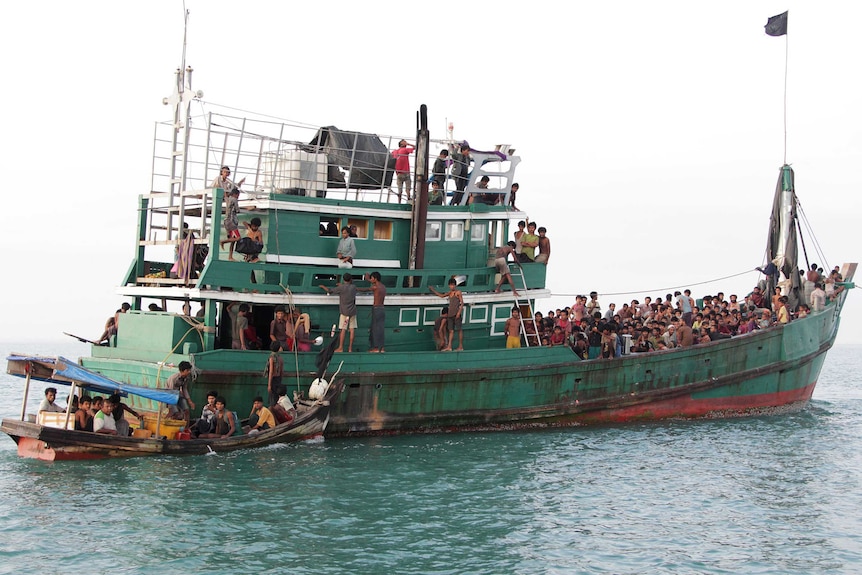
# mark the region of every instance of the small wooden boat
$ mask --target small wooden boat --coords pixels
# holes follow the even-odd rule
[[[115,436],[71,429],[74,419],[67,413],[52,413],[50,418],[26,417],[26,400],[31,379],[55,383],[75,386],[105,392],[140,395],[149,399],[169,404],[176,404],[177,394],[172,390],[139,388],[118,383],[83,368],[63,358],[14,355],[7,358],[7,373],[27,378],[21,419],[2,419],[0,430],[17,442],[19,456],[50,461],[92,459],[154,455],[195,455],[255,448],[278,443],[287,443],[322,436],[329,420],[330,408],[341,390],[342,383],[334,383],[328,386],[321,399],[299,401],[296,406],[297,413],[292,420],[255,434],[236,435],[229,438],[189,439],[169,439],[162,437]]]

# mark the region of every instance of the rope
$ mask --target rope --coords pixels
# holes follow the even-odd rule
[[[604,292],[600,294],[603,296],[636,295],[646,293],[651,293],[663,291],[668,291],[687,287],[707,284],[725,280],[741,276],[749,273],[753,270],[747,270],[735,274],[695,283],[687,284],[683,286],[676,286],[664,287],[646,290],[638,290],[626,292]],[[559,296],[564,297],[574,297],[584,294],[564,293],[553,293],[555,297]]]
[[[797,198],[797,204],[798,212],[805,224],[806,229],[812,241],[815,250],[819,258],[823,263],[824,269],[831,269],[822,250],[816,236],[813,231],[813,229],[802,207],[801,203]]]
[[[297,391],[300,391],[300,379],[298,365],[298,344],[296,336],[296,324],[293,325],[294,333],[294,341],[293,350]],[[279,285],[285,292],[288,298],[288,306],[289,314],[288,321],[293,322],[292,317],[292,312],[294,308],[293,295],[289,287],[279,283]],[[310,334],[309,332],[306,336],[307,338]]]
[[[198,330],[202,341],[202,350],[203,348],[203,339],[199,329],[200,326],[194,325],[186,332],[185,332],[178,342],[167,354],[162,361],[158,362],[159,367],[158,367],[156,379],[156,387],[158,388],[160,381],[160,375],[165,362],[169,356],[173,354],[180,344],[184,342],[186,336],[193,331]],[[192,361],[192,379],[195,380],[200,372],[196,367]],[[160,405],[159,411],[161,415],[162,408]]]

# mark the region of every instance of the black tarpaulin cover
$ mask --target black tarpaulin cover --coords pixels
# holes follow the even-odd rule
[[[346,187],[353,189],[379,189],[391,186],[394,171],[395,161],[390,152],[377,135],[358,132],[340,130],[333,126],[319,128],[315,138],[305,147],[305,151],[316,153],[326,153],[328,158],[328,166],[327,187],[333,188]],[[337,168],[349,170],[349,184],[345,180],[344,174]]]

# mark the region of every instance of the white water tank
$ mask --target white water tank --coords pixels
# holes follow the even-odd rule
[[[322,196],[321,192],[326,189],[327,169],[327,154],[316,154],[298,150],[288,150],[286,151],[265,153],[262,164],[263,186],[277,192],[297,195]]]

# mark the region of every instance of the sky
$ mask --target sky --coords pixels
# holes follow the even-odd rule
[[[412,138],[417,109],[427,104],[432,138],[443,138],[446,122],[454,123],[454,135],[483,150],[504,142],[520,154],[518,206],[547,231],[553,245],[547,284],[558,296],[539,305],[540,309],[571,305],[575,294],[597,290],[604,305],[690,287],[695,295],[748,293],[759,277],[753,268],[763,263],[769,214],[778,171],[785,159],[785,59],[787,55],[787,160],[796,170],[797,193],[822,253],[806,238],[810,261],[832,266],[862,258],[857,229],[862,209],[858,171],[862,154],[862,109],[859,105],[862,4],[847,2],[565,2],[436,3],[225,1],[68,1],[14,2],[4,7],[4,125],[2,145],[8,199],[0,217],[10,244],[0,255],[3,270],[0,341],[56,341],[64,331],[95,339],[123,299],[114,292],[134,257],[137,195],[149,192],[153,126],[172,117],[162,98],[170,95],[182,54],[184,8],[190,11],[186,62],[194,68],[194,88],[204,91],[204,111],[223,105],[307,123]],[[837,343],[862,343],[862,291],[850,293]],[[763,29],[768,17],[790,9],[788,37],[768,37]]]

